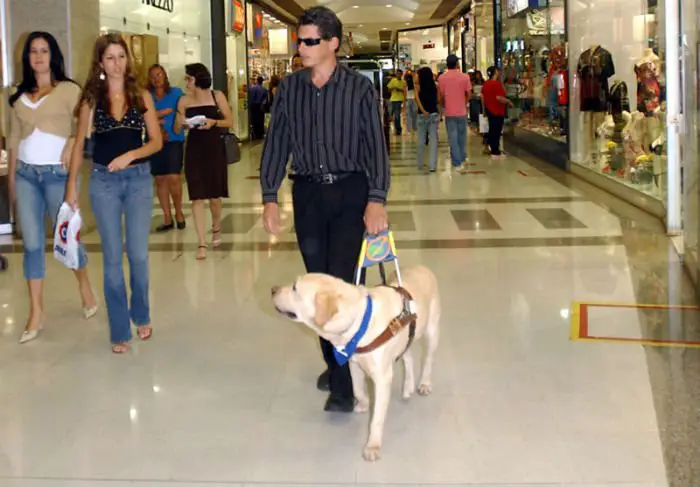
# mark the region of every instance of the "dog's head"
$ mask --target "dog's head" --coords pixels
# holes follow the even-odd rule
[[[359,288],[336,278],[323,274],[311,273],[300,277],[291,285],[272,287],[272,301],[277,311],[295,321],[302,322],[323,337],[331,335],[340,335],[349,329],[357,319],[359,306],[363,299],[363,293]]]

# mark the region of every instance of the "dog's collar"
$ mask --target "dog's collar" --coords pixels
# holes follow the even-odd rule
[[[372,313],[373,304],[371,296],[368,293],[366,301],[367,301],[365,311],[360,326],[358,330],[348,343],[343,346],[334,346],[334,355],[338,365],[342,366],[346,364],[355,352],[360,341],[364,336],[368,328]]]

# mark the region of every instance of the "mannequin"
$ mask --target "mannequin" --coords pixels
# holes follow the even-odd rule
[[[643,53],[642,57],[637,61],[634,68],[637,79],[637,110],[645,115],[645,120],[641,121],[642,138],[642,142],[645,147],[650,146],[658,137],[661,131],[662,123],[658,116],[662,100],[662,89],[659,79],[659,67],[660,61],[658,56],[650,48],[646,48]]]
[[[583,126],[585,149],[590,155],[591,163],[596,164],[598,159],[598,152],[595,148],[595,136],[596,128],[602,124],[608,110],[609,96],[608,79],[615,74],[615,69],[612,56],[608,51],[597,45],[593,45],[582,53],[579,59],[577,70],[581,88],[581,110],[584,116],[584,126]]]

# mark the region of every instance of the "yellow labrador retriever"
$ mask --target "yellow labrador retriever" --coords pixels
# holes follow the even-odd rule
[[[385,418],[390,400],[394,363],[401,356],[405,367],[403,398],[409,399],[415,390],[413,362],[409,341],[411,326],[397,327],[395,317],[415,317],[414,340],[426,336],[426,350],[418,391],[419,395],[428,395],[432,392],[431,373],[434,355],[439,339],[440,304],[436,277],[428,268],[420,266],[402,272],[403,288],[413,297],[409,303],[394,287],[398,285],[394,279],[386,286],[367,288],[346,283],[339,279],[323,274],[307,274],[297,279],[293,285],[273,287],[272,300],[277,310],[291,319],[303,323],[334,345],[336,358],[342,363],[348,359],[353,382],[357,413],[367,412],[370,406],[366,386],[365,375],[369,376],[375,385],[375,393],[369,437],[363,452],[364,460],[373,461],[379,459]]]

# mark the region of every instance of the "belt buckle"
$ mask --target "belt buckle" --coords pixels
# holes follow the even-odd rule
[[[333,174],[323,174],[321,178],[321,182],[324,184],[332,184],[334,183],[334,179]]]

